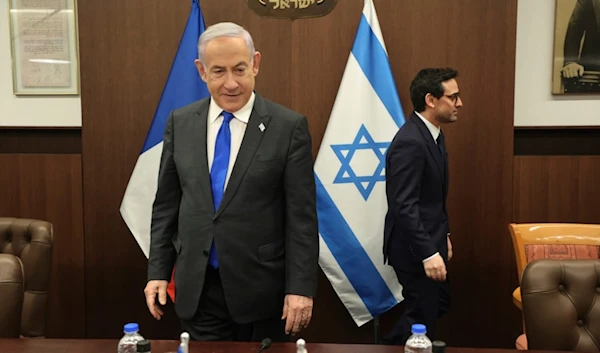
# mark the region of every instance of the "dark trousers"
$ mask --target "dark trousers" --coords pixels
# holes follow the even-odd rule
[[[285,320],[281,320],[281,316],[266,319],[246,324],[238,324],[232,319],[227,307],[221,282],[218,270],[208,266],[205,277],[205,281],[197,312],[193,318],[189,320],[181,320],[181,324],[182,330],[190,334],[191,339],[201,341],[242,341],[249,342],[253,341],[258,342],[265,338],[269,338],[274,342],[285,342],[289,341],[289,336],[285,334]]]
[[[403,287],[403,293],[405,309],[400,319],[395,325],[387,336],[383,340],[383,344],[396,345],[404,345],[406,341],[411,335],[411,325],[417,323],[426,325],[428,339],[429,337],[432,341],[436,339],[435,333],[437,320],[450,310],[450,300],[449,283],[448,276],[445,282],[435,281],[427,277],[425,273],[411,273],[395,270],[400,283]]]

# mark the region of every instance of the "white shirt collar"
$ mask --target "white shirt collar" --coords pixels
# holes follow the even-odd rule
[[[434,141],[437,143],[437,139],[440,133],[440,129],[441,128],[437,127],[425,118],[419,113],[415,111],[415,114],[423,121],[430,132],[432,136]]]
[[[250,98],[246,104],[242,108],[236,112],[231,112],[235,117],[238,120],[247,124],[251,115],[255,99],[255,94],[253,91]],[[224,109],[219,106],[211,96],[208,113],[209,124],[213,124],[221,115]]]

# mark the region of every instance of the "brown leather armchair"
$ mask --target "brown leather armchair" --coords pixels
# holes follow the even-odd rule
[[[600,224],[554,223],[528,223],[520,224],[512,223],[508,227],[511,235],[516,261],[518,274],[520,282],[525,267],[529,262],[543,258],[560,260],[571,259],[599,259],[600,251]],[[515,340],[516,348],[520,350],[528,350],[526,334],[522,334]],[[522,309],[521,289],[518,287],[512,292],[513,302],[518,308]]]
[[[24,296],[24,279],[25,277],[22,264],[18,257],[8,254],[0,254],[0,338],[18,338],[20,333],[21,319]]]
[[[551,350],[593,352],[600,351],[600,301],[596,299],[600,291],[600,260],[555,260],[543,259],[530,262],[526,267],[523,274],[521,285],[521,291],[524,319],[527,332],[528,346],[529,350]]]
[[[25,279],[24,294],[20,325],[20,334],[25,337],[44,337],[46,326],[46,311],[52,258],[53,242],[53,228],[51,223],[42,220],[11,218],[0,218],[0,253],[12,254],[18,257],[22,263]]]

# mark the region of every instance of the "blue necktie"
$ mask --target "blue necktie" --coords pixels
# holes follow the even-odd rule
[[[214,208],[216,212],[223,197],[226,177],[229,164],[231,139],[230,122],[234,117],[231,113],[223,111],[223,121],[216,138],[214,157],[210,174]],[[218,262],[215,244],[213,239],[209,257],[209,264],[216,269],[218,268]]]

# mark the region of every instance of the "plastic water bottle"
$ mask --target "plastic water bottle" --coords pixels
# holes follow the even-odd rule
[[[300,338],[296,341],[296,352],[299,353],[308,353],[307,349],[306,348],[306,342],[304,339]]]
[[[411,329],[412,334],[406,342],[404,350],[405,353],[432,353],[432,343],[426,335],[426,329],[425,325],[419,324],[412,324]]]
[[[179,345],[177,353],[189,353],[189,345],[190,337],[189,333],[185,332],[182,332],[180,336],[180,345]]]
[[[124,326],[124,331],[125,335],[121,338],[118,344],[118,353],[136,353],[137,349],[137,343],[145,339],[139,333],[139,327],[137,323],[129,323]]]

